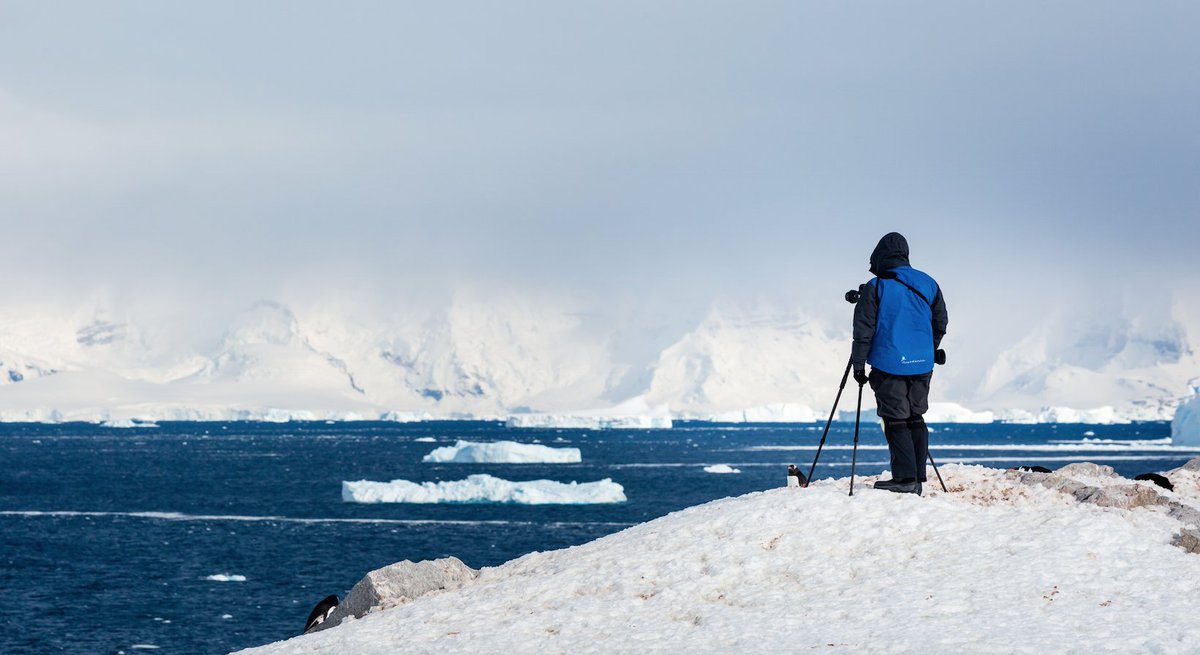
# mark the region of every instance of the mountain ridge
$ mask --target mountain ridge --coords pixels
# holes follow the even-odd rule
[[[831,401],[848,353],[849,335],[798,308],[714,305],[695,323],[660,328],[652,339],[641,336],[639,322],[526,299],[485,300],[457,297],[441,309],[404,312],[390,318],[365,319],[352,313],[264,299],[231,318],[218,336],[195,339],[191,347],[179,347],[162,325],[144,325],[105,311],[78,311],[69,316],[0,321],[0,417],[100,420],[116,417],[163,419],[172,416],[362,416],[497,417],[524,412],[568,412],[590,407],[611,407],[642,396],[647,406],[667,405],[676,416],[711,416],[770,406],[823,407]],[[1200,373],[1192,328],[1177,316],[1163,323],[1122,316],[1067,331],[1058,317],[1050,317],[1019,342],[997,354],[975,387],[946,377],[935,398],[977,409],[1034,411],[1048,406],[1090,408],[1110,405],[1141,418],[1166,418]]]

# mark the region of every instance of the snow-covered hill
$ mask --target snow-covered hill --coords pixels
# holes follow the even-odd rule
[[[1200,505],[1197,471],[1174,472],[1175,493],[1109,475],[1093,464],[1066,478],[949,464],[941,469],[952,493],[931,490],[925,498],[873,490],[861,478],[854,497],[847,497],[847,481],[822,481],[807,489],[777,489],[693,507],[575,548],[529,555],[481,573],[463,588],[434,593],[318,633],[246,651],[246,655],[342,653],[612,653],[617,652],[786,653],[814,651],[838,653],[1187,653],[1200,651],[1199,603],[1193,589],[1200,576],[1200,557],[1174,544],[1184,525],[1172,515],[1194,513]],[[1071,490],[1084,487],[1116,492],[1088,495],[1092,504],[1082,504]],[[1111,504],[1121,498],[1154,505],[1125,509]],[[1173,512],[1157,510],[1165,502]]]
[[[1172,312],[1153,318],[1115,313],[1089,318],[1065,313],[1047,318],[1023,340],[1001,353],[987,370],[973,400],[986,402],[995,407],[1022,407],[1031,398],[1040,398],[1044,404],[1079,408],[1106,405],[1118,406],[1132,417],[1159,420],[1169,418],[1180,398],[1186,395],[1190,381],[1200,376],[1200,354],[1194,346],[1200,336],[1197,326],[1189,326],[1181,306]]]
[[[799,308],[718,304],[690,323],[683,317],[649,326],[643,315],[596,314],[567,301],[515,297],[487,297],[459,294],[441,307],[421,309],[399,306],[385,312],[344,304],[259,302],[232,315],[202,322],[131,317],[104,302],[67,310],[0,310],[0,420],[226,419],[476,417],[528,417],[517,422],[553,425],[559,413],[567,420],[602,423],[621,408],[642,407],[655,415],[727,420],[810,420],[825,416],[850,349],[848,325],[830,326]],[[1200,378],[1196,321],[1179,312],[1157,321],[1126,317],[1077,325],[1052,318],[1019,343],[982,358],[991,365],[973,375],[940,373],[934,394],[949,419],[1091,417],[1098,421],[1129,418],[1169,418],[1193,379]],[[1101,409],[1082,415],[1064,408]]]

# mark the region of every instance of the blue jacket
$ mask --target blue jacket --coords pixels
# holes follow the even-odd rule
[[[853,346],[851,360],[856,370],[863,370],[865,362],[873,368],[894,375],[920,375],[930,373],[934,367],[934,352],[946,331],[948,320],[944,299],[938,284],[933,278],[909,265],[907,243],[899,233],[890,233],[881,240],[871,258],[871,270],[877,276],[860,287],[860,297],[855,309]]]

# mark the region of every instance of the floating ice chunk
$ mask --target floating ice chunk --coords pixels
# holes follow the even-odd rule
[[[987,424],[993,423],[996,415],[990,411],[975,412],[956,403],[946,402],[935,402],[929,404],[929,410],[924,416],[926,423],[964,423]]]
[[[1171,425],[1172,444],[1176,445],[1189,446],[1200,446],[1200,394],[1196,394],[1180,404]]]
[[[155,650],[160,649],[160,646],[152,644],[134,644],[129,647],[135,650]]]
[[[536,505],[545,504],[601,504],[626,502],[623,486],[609,479],[585,483],[574,482],[566,483],[548,480],[510,481],[483,474],[469,476],[463,480],[419,483],[405,480],[394,480],[390,482],[361,481],[342,481],[342,494],[344,502],[373,503],[503,503]]]
[[[1089,409],[1077,409],[1056,406],[1043,409],[1038,416],[1038,423],[1073,423],[1096,424],[1125,424],[1131,422],[1129,418],[1120,414],[1111,406],[1105,406]]]
[[[436,443],[437,439],[433,437],[420,437],[415,439],[414,438],[414,442],[427,443]]]
[[[713,422],[728,423],[811,423],[821,419],[815,411],[807,405],[792,403],[777,403],[714,414],[706,419]]]
[[[567,414],[563,415],[549,414],[515,414],[508,417],[505,427],[514,428],[549,428],[572,429],[667,429],[672,427],[672,419],[668,416],[626,416],[616,417]]]
[[[996,418],[999,422],[1014,424],[1038,424],[1038,416],[1032,412],[1026,410],[1014,408],[997,412]]]
[[[224,573],[220,574],[215,574],[204,577],[204,580],[222,582],[243,582],[247,579],[245,576],[236,574],[227,574]]]
[[[713,465],[703,467],[704,472],[716,474],[736,474],[741,472],[740,469],[737,469],[725,464]]]
[[[673,427],[668,405],[650,406],[643,396],[638,396],[610,408],[557,413],[542,413],[514,414],[507,417],[506,426],[510,428],[557,428],[580,429],[665,429]]]
[[[152,421],[125,418],[127,419],[120,419],[108,420],[101,422],[101,426],[111,428],[155,428],[159,426]]]
[[[459,440],[454,445],[437,448],[423,458],[422,462],[433,463],[496,463],[513,464],[536,463],[581,463],[581,451],[577,448],[553,448],[541,445],[502,441],[490,443],[481,443]]]
[[[422,422],[434,419],[428,412],[415,412],[387,411],[380,415],[380,421],[387,421],[405,423]]]

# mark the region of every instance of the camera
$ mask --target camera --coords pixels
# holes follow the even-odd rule
[[[857,304],[860,296],[859,291],[855,289],[846,292],[845,296],[845,300],[849,303],[853,304]]]

